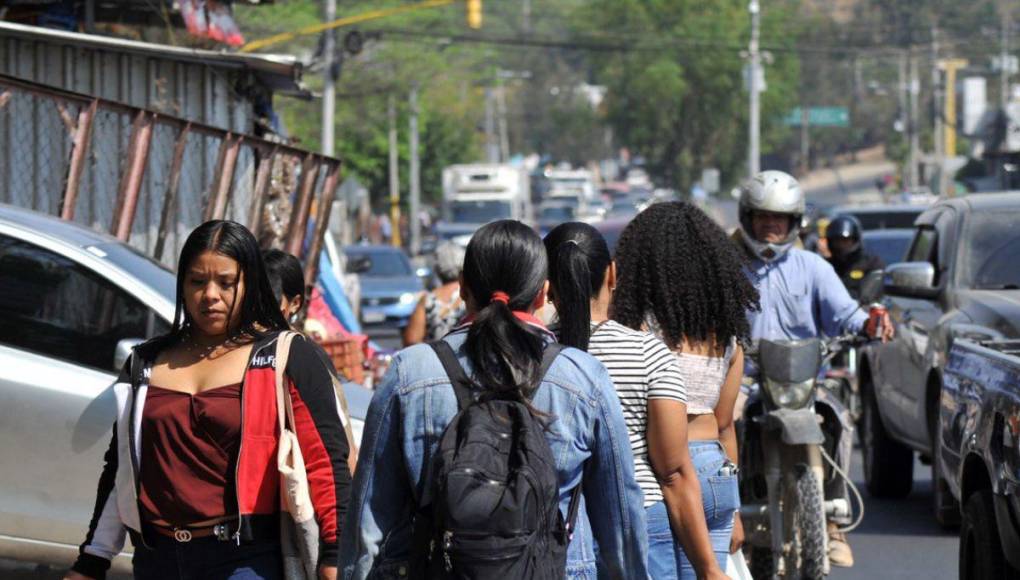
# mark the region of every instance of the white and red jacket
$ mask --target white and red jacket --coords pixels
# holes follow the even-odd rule
[[[139,505],[140,430],[151,368],[159,350],[155,340],[138,346],[114,386],[118,412],[113,435],[99,482],[97,499],[93,516],[73,570],[94,578],[104,578],[113,557],[122,551],[126,534],[131,533],[133,543],[144,542]],[[336,565],[339,529],[349,501],[351,477],[347,462],[349,446],[337,409],[336,397],[329,371],[306,337],[296,337],[291,345],[286,371],[295,417],[295,429],[306,466],[311,496],[320,532],[320,562]],[[280,508],[279,475],[276,467],[279,432],[275,390],[275,363],[276,333],[256,341],[241,387],[241,441],[238,453],[235,490],[238,513],[234,527],[241,543],[253,540],[252,527],[258,520],[275,518]]]

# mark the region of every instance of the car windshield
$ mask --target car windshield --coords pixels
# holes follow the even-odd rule
[[[1020,289],[1020,262],[1016,259],[1020,252],[1020,234],[1015,225],[1020,222],[1020,211],[997,211],[971,214],[969,221],[967,242],[962,255],[962,268],[964,279],[970,281],[974,289]]]
[[[912,228],[916,219],[921,213],[921,207],[915,210],[878,211],[856,212],[850,211],[844,213],[855,216],[860,223],[863,230],[871,230],[897,228]]]
[[[878,256],[884,264],[889,265],[903,261],[913,236],[913,230],[904,230],[903,232],[892,235],[870,236],[865,234],[863,238],[863,242],[865,250],[869,254]]]
[[[561,206],[551,206],[542,208],[540,214],[540,219],[543,221],[569,221],[574,219],[575,211],[574,207],[565,205]]]
[[[486,223],[501,219],[507,219],[512,217],[511,206],[509,202],[493,200],[484,200],[480,201],[455,201],[452,206],[452,221],[459,223]]]
[[[368,277],[401,277],[411,275],[411,269],[408,259],[402,254],[395,251],[377,251],[373,252],[358,253],[356,252],[348,252],[348,263],[352,264],[358,261],[362,258],[368,258],[370,261],[370,266],[362,275]]]
[[[579,197],[571,195],[557,195],[553,196],[556,202],[560,204],[567,205],[575,209],[580,206],[580,201]]]

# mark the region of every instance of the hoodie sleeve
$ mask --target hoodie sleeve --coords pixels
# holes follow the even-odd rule
[[[290,389],[293,405],[296,432],[308,477],[310,493],[320,531],[320,563],[336,566],[339,529],[344,520],[350,497],[351,475],[347,462],[350,449],[345,430],[339,415],[332,375],[316,353],[313,345],[305,337],[296,337],[291,344],[286,372],[291,381]]]

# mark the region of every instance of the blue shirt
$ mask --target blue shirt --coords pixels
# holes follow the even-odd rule
[[[754,259],[747,270],[750,280],[760,294],[761,312],[748,312],[752,340],[802,339],[823,336],[835,337],[845,333],[859,333],[869,317],[851,296],[830,264],[817,254],[794,248],[780,258],[771,262]]]
[[[641,490],[635,479],[633,458],[620,402],[608,372],[593,356],[568,347],[555,360],[531,401],[536,408],[555,417],[547,436],[559,476],[561,511],[566,514],[572,490],[581,483],[583,491],[573,539],[568,548],[566,577],[571,580],[603,578],[647,578],[647,530]],[[428,345],[417,345],[397,353],[373,397],[369,410],[347,519],[341,531],[339,573],[340,579],[401,578],[408,574],[412,516],[430,478],[430,461],[442,434],[457,412],[457,400],[441,363]],[[467,332],[459,329],[444,338],[454,349],[467,372],[471,366],[462,351]]]

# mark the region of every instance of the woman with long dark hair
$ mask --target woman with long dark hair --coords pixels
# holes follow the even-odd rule
[[[634,457],[636,478],[644,493],[644,504],[650,523],[661,527],[649,530],[649,576],[657,580],[677,577],[677,559],[670,527],[693,562],[700,578],[726,578],[715,557],[709,537],[698,478],[687,448],[687,396],[678,362],[663,342],[650,333],[630,328],[610,319],[610,305],[617,282],[616,268],[605,240],[595,228],[585,223],[571,222],[555,227],[544,240],[549,260],[549,296],[556,309],[558,320],[554,328],[563,344],[586,350],[607,367],[621,401]]]
[[[568,348],[559,352],[543,376],[543,358],[555,338],[532,313],[544,303],[547,263],[542,241],[532,229],[516,221],[504,220],[488,224],[475,233],[466,251],[461,292],[469,312],[465,323],[434,345],[417,345],[398,353],[381,383],[369,409],[350,517],[341,539],[341,573],[346,577],[396,578],[402,573],[424,574],[411,562],[417,542],[412,537],[422,510],[431,502],[439,440],[458,412],[459,392],[436,353],[448,347],[469,378],[471,395],[478,404],[493,400],[524,401],[546,427],[540,432],[554,459],[558,516],[569,518],[572,497],[580,503],[576,524],[567,537],[566,569],[557,577],[580,578],[646,578],[646,542],[640,490],[634,479],[633,465],[621,408],[610,378],[600,363],[585,352]],[[440,550],[455,542],[459,530],[450,530]],[[492,490],[508,489],[506,481],[491,479]],[[467,477],[482,476],[472,469],[462,474]],[[504,513],[491,513],[491,518],[508,516]],[[493,440],[509,440],[506,433]]]
[[[675,353],[687,389],[688,437],[690,454],[698,474],[711,542],[720,565],[725,566],[727,554],[739,550],[744,536],[738,512],[739,500],[737,473],[738,452],[733,420],[735,403],[743,371],[743,345],[748,344],[750,331],[746,311],[758,308],[758,295],[742,270],[745,260],[720,226],[698,208],[684,201],[654,204],[634,218],[622,234],[617,248],[618,282],[612,305],[613,319],[632,329],[651,329]],[[680,578],[695,578],[690,559],[682,550],[678,551]],[[649,527],[668,530],[667,524],[650,514]]]
[[[118,406],[117,420],[99,485],[95,511],[79,557],[67,578],[102,578],[129,534],[135,549],[133,564],[136,577],[149,579],[203,577],[278,579],[283,577],[280,538],[280,493],[276,451],[278,440],[274,354],[278,333],[288,328],[269,283],[256,240],[245,227],[230,221],[210,221],[196,228],[186,240],[178,263],[176,316],[170,333],[136,347],[114,387]],[[331,378],[307,341],[300,337],[292,341],[285,372],[294,408],[294,426],[308,473],[310,493],[320,533],[319,578],[336,578],[337,536],[349,496],[348,443],[338,415]]]

